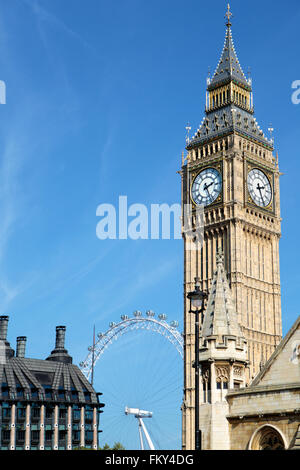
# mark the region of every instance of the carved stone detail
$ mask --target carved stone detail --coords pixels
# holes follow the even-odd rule
[[[229,381],[229,371],[228,367],[222,366],[217,366],[216,369],[216,377],[217,381]]]
[[[234,375],[240,377],[242,376],[242,367],[236,366],[234,366],[233,371]]]

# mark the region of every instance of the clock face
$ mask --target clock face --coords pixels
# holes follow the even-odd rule
[[[202,205],[206,206],[213,203],[217,198],[221,192],[222,184],[222,178],[220,172],[213,168],[207,168],[199,173],[196,177],[193,183],[191,191],[193,201],[198,205]]]
[[[270,203],[272,199],[272,189],[269,181],[267,177],[261,170],[257,169],[252,169],[248,174],[247,182],[248,186],[248,190],[251,197],[253,201],[257,206],[262,207],[267,207]]]

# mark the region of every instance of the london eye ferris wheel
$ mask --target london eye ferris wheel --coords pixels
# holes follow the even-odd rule
[[[81,369],[88,379],[92,381],[96,390],[103,393],[102,399],[105,404],[104,412],[100,418],[102,432],[99,438],[100,444],[120,442],[127,449],[140,449],[137,429],[132,421],[125,416],[124,410],[127,406],[152,410],[152,417],[149,429],[156,449],[179,449],[181,444],[181,415],[183,363],[183,335],[178,331],[178,321],[167,322],[167,317],[163,314],[156,316],[153,311],[149,310],[144,314],[136,310],[131,317],[122,314],[120,322],[110,322],[107,331],[103,333],[98,333],[93,345],[89,347],[87,356],[80,364]]]

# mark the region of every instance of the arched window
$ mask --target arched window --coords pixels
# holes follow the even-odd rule
[[[203,403],[210,403],[211,401],[211,393],[210,378],[210,374],[208,368],[207,370],[203,370],[202,377],[203,396]]]
[[[274,430],[272,430],[267,433],[261,437],[260,442],[260,450],[283,450],[284,448],[284,444],[282,439],[280,435]]]
[[[275,427],[268,425],[266,425],[256,431],[252,437],[250,441],[250,450],[283,450],[286,448],[283,437],[279,431]]]

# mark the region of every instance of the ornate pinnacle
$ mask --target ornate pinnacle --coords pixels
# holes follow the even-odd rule
[[[232,14],[230,10],[230,4],[228,3],[227,7],[227,11],[225,17],[227,18],[227,22],[226,24],[229,29],[231,26],[232,25],[230,20],[232,16]]]
[[[217,253],[217,265],[225,263],[224,262],[224,258],[223,251],[221,247],[219,247]]]

